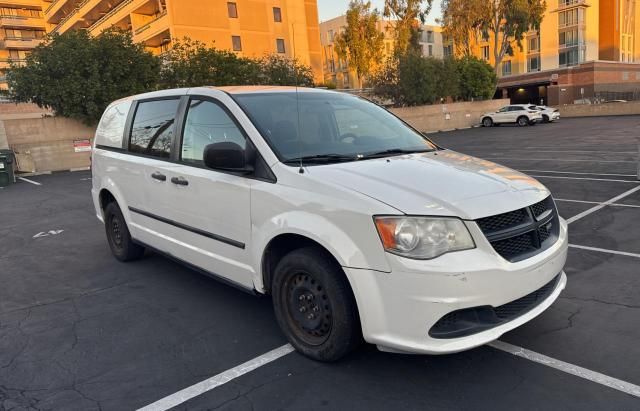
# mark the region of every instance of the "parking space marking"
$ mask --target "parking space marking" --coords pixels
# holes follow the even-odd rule
[[[587,216],[599,210],[620,200],[640,190],[640,184],[632,189],[629,190],[621,194],[595,206],[568,219],[567,218],[567,223],[570,224]]]
[[[289,344],[284,345],[228,370],[201,382],[197,383],[193,385],[159,400],[149,405],[139,409],[138,411],[163,411],[168,410],[224,384],[291,353],[295,349]]]
[[[611,176],[624,177],[638,177],[634,174],[621,174],[603,173],[599,173],[591,172],[593,173],[583,172],[558,171],[540,170],[527,170],[521,169],[518,171],[525,172],[530,172],[547,173],[562,174],[585,175]]]
[[[545,150],[540,150],[534,147],[528,147],[525,149],[510,149],[507,151],[518,151],[529,152],[532,150],[537,152],[562,153],[585,153],[606,154],[639,154],[635,151],[606,151],[584,150]]]
[[[495,341],[488,344],[490,346],[498,350],[506,352],[518,357],[526,359],[558,370],[608,387],[636,397],[640,397],[640,386],[632,384],[610,376],[586,369],[582,367],[561,361],[530,350],[501,341]]]
[[[486,157],[483,159],[490,160],[515,160],[538,161],[544,161],[567,162],[580,162],[603,163],[637,163],[637,160],[632,161],[626,160],[604,160],[582,159],[552,159],[548,158],[544,159],[528,158],[520,158],[498,157]]]
[[[585,177],[578,177],[560,176],[538,175],[530,175],[531,177],[540,178],[562,179],[581,180],[594,181],[617,182],[622,182],[629,183],[640,184],[639,181],[630,180],[612,179],[605,179]]]
[[[602,204],[604,203],[594,201],[576,200],[568,199],[564,199],[554,198],[555,201],[566,202],[578,203],[589,204]],[[613,204],[608,204],[609,206],[620,207],[640,208],[640,205],[625,204],[615,203],[611,203]]]
[[[637,258],[640,258],[640,254],[626,252],[613,250],[605,249],[594,247],[584,246],[572,244],[569,244],[569,247],[591,251],[606,253],[619,255]]]
[[[29,183],[39,186],[43,185],[42,184],[38,182],[22,177],[18,177],[19,180]]]

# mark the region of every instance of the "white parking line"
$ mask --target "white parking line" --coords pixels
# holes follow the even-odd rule
[[[211,390],[267,364],[276,360],[294,351],[294,349],[290,344],[286,344],[240,365],[219,374],[208,379],[186,388],[174,394],[168,396],[138,410],[141,411],[164,411],[177,406],[189,400],[205,393]]]
[[[636,174],[622,174],[600,173],[577,172],[561,171],[538,170],[523,170],[521,169],[517,171],[526,172],[533,172],[546,173],[563,174],[586,175],[610,176],[627,177],[636,177]]]
[[[507,150],[510,151],[519,151],[528,152],[532,151],[539,152],[545,152],[556,153],[560,152],[565,153],[585,153],[608,154],[639,154],[635,151],[606,151],[584,150],[545,150],[540,150],[533,147],[528,147],[525,149],[519,149]]]
[[[574,248],[597,252],[606,253],[625,256],[637,258],[640,258],[640,254],[625,252],[613,250],[599,248],[595,247],[583,246],[579,245],[569,244],[569,247]]]
[[[624,198],[640,190],[640,184],[632,189],[629,190],[611,199],[597,205],[591,208],[568,219],[567,218],[567,223],[570,224],[587,216],[595,212]]]
[[[566,202],[578,203],[589,204],[604,204],[604,203],[593,201],[575,200],[554,198],[555,201]],[[613,204],[608,204],[609,206],[620,207],[640,208],[640,205],[623,204],[617,203],[611,203]]]
[[[494,348],[511,354],[515,356],[529,360],[558,370],[608,387],[636,397],[640,397],[640,386],[636,385],[593,371],[540,354],[536,352],[501,341],[495,341],[487,345]]]
[[[43,185],[40,183],[23,177],[18,177],[18,179],[35,185],[39,186]]]
[[[516,160],[539,161],[544,161],[567,162],[580,162],[603,163],[637,163],[637,160],[630,161],[624,160],[596,160],[588,159],[590,160],[582,159],[553,159],[547,158],[543,159],[529,158],[521,158],[499,157],[484,157],[484,159],[489,160]]]
[[[595,181],[618,182],[632,183],[636,184],[640,184],[640,182],[631,180],[611,179],[590,178],[586,177],[576,177],[560,176],[538,175],[529,175],[532,177],[539,178],[562,179],[580,180]]]

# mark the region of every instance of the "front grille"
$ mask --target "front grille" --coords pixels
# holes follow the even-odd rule
[[[476,222],[491,244],[496,252],[508,261],[515,262],[523,260],[537,254],[553,245],[559,236],[559,220],[553,199],[549,196],[543,200],[528,207],[505,213],[476,220]]]
[[[496,327],[500,325],[513,320],[525,314],[536,307],[550,296],[560,280],[561,275],[559,274],[552,280],[537,290],[523,297],[498,307],[486,306],[473,307],[455,311],[447,314],[435,323],[429,331],[430,337],[443,339],[452,338],[457,338],[467,336]]]
[[[476,221],[484,233],[485,232],[494,232],[512,228],[525,223],[529,222],[530,218],[525,209],[521,209],[510,212],[480,219]]]

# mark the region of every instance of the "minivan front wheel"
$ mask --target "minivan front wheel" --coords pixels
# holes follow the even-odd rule
[[[493,120],[489,117],[485,117],[482,121],[483,126],[486,127],[492,127],[493,123]]]
[[[274,309],[278,324],[294,348],[306,356],[319,361],[336,361],[355,349],[362,342],[362,337],[356,303],[346,278],[340,266],[321,250],[311,247],[296,250],[283,257],[276,268],[272,284],[272,293]]]
[[[113,255],[119,260],[124,262],[131,261],[141,258],[145,251],[144,247],[134,243],[129,231],[125,220],[119,207],[115,202],[111,202],[105,208],[104,213],[105,229],[108,242]]]

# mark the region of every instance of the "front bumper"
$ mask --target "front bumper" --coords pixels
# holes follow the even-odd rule
[[[566,260],[568,244],[566,222],[561,219],[559,239],[553,246],[537,255],[516,263],[511,263],[501,258],[487,241],[482,241],[482,235],[475,223],[467,224],[476,242],[477,248],[472,250],[450,253],[435,259],[423,261],[407,259],[393,255],[387,255],[393,272],[388,273],[359,269],[345,268],[357,301],[365,340],[385,351],[410,353],[439,354],[458,352],[482,345],[497,339],[503,334],[529,321],[544,311],[555,301],[566,286],[567,278],[562,270]],[[561,275],[550,294],[531,309],[518,317],[489,329],[458,338],[434,338],[429,335],[429,331],[437,321],[450,312],[472,307],[487,306],[498,307],[519,299],[546,285],[557,275]]]

